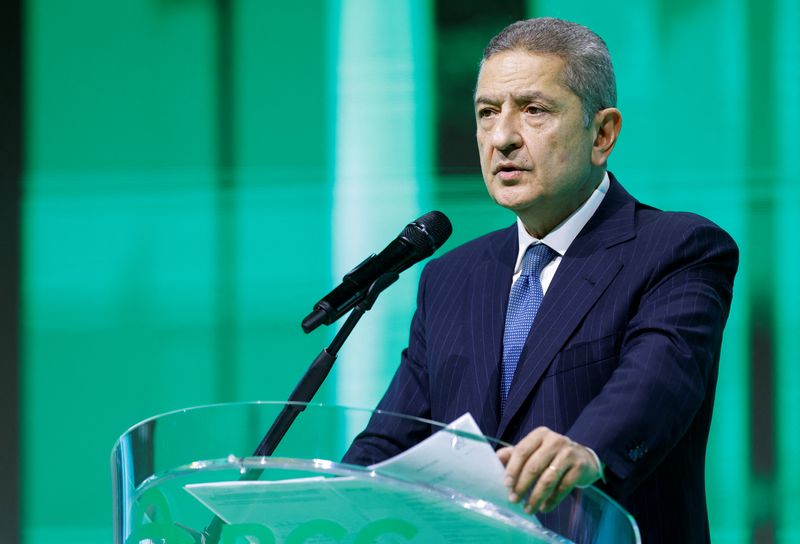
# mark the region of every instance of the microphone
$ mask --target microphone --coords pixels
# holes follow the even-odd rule
[[[431,211],[408,224],[398,236],[379,254],[370,256],[344,276],[342,283],[318,302],[311,313],[302,320],[302,328],[307,334],[322,324],[328,325],[334,322],[365,298],[370,287],[378,278],[387,273],[398,274],[416,263],[429,256],[447,240],[452,232],[452,226],[448,218],[440,211]]]

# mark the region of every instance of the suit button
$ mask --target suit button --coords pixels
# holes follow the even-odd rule
[[[630,460],[634,462],[638,461],[646,454],[648,450],[641,444],[640,444],[628,450],[627,455]]]

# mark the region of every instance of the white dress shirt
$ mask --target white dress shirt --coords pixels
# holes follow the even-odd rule
[[[519,249],[513,276],[513,281],[517,280],[521,273],[522,261],[527,248],[533,244],[543,243],[556,251],[557,255],[543,269],[540,276],[540,281],[545,295],[564,254],[582,229],[597,210],[609,188],[610,180],[606,171],[601,182],[586,201],[542,239],[538,239],[529,234],[521,220],[517,218]]]

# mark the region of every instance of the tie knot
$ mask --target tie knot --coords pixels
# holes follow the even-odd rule
[[[556,253],[553,249],[546,245],[540,243],[529,246],[523,258],[521,275],[532,276],[538,277],[541,273],[542,269],[555,257]]]

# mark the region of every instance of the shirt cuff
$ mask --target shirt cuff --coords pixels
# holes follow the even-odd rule
[[[589,452],[592,456],[598,468],[599,472],[599,478],[602,482],[606,482],[604,471],[604,466],[595,451],[591,448],[584,446]],[[585,488],[590,486],[594,484],[587,484],[585,485],[580,485],[575,487],[581,488]]]

